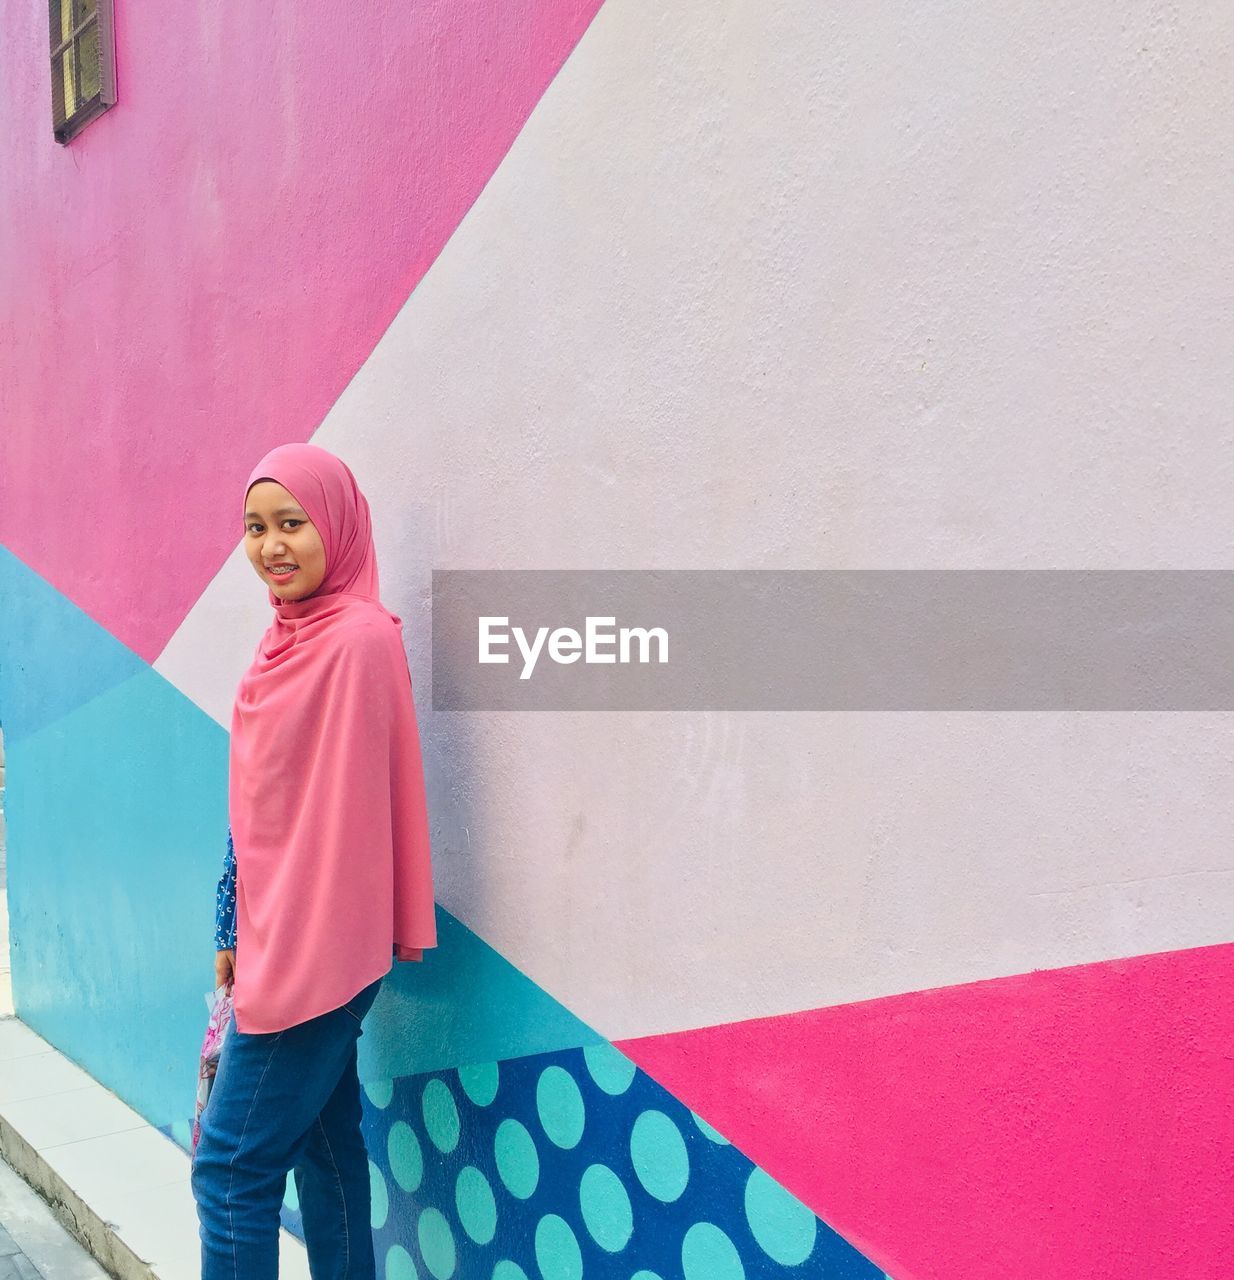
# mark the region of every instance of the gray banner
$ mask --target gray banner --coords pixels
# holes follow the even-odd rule
[[[582,570],[434,570],[432,589],[432,706],[443,710],[1226,710],[1234,708],[1234,572],[1217,570]]]

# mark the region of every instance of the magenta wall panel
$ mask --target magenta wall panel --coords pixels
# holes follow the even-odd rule
[[[46,8],[3,3],[4,179],[0,184],[0,336],[5,352],[1,400],[7,465],[0,470],[0,542],[145,659],[153,659],[242,535],[232,500],[254,460],[275,443],[309,438],[471,205],[597,9],[600,0],[476,0],[349,9],[314,1],[286,6],[117,5],[117,104],[64,148],[51,139]],[[45,466],[46,486],[29,482]]]
[[[619,1047],[891,1275],[919,1280],[988,1280],[993,1276],[1080,1280],[1125,1276],[1226,1280],[1234,1267],[1234,1109],[1234,944],[1073,967],[624,1042]]]

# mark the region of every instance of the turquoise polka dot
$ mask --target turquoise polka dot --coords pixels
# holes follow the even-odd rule
[[[657,1199],[667,1203],[678,1199],[686,1188],[690,1171],[688,1152],[683,1138],[678,1128],[664,1112],[655,1109],[642,1112],[633,1125],[630,1141],[631,1156],[636,1175],[646,1191]]]
[[[371,1213],[371,1226],[375,1229],[381,1228],[386,1222],[389,1209],[389,1200],[387,1187],[380,1169],[369,1159]]]
[[[581,1252],[576,1237],[568,1224],[560,1216],[549,1214],[540,1219],[535,1232],[535,1250],[537,1262],[544,1280],[582,1280],[583,1272]]]
[[[709,1139],[713,1142],[720,1145],[731,1145],[726,1137],[695,1113],[691,1112],[691,1116],[699,1130]]]
[[[534,1141],[525,1126],[516,1119],[506,1119],[501,1122],[496,1132],[494,1144],[497,1168],[502,1181],[511,1194],[520,1199],[527,1199],[534,1193],[539,1179],[539,1157]]]
[[[538,1113],[546,1134],[555,1145],[564,1149],[576,1147],[582,1136],[585,1117],[584,1103],[576,1081],[565,1069],[558,1065],[550,1065],[543,1071],[537,1084],[536,1097]]]
[[[628,1089],[636,1074],[636,1065],[609,1042],[586,1046],[583,1051],[588,1070],[595,1083],[606,1093],[612,1096],[619,1096]]]
[[[496,1264],[493,1271],[491,1280],[528,1280],[526,1273],[520,1266],[511,1260],[503,1259]]]
[[[393,1079],[377,1079],[363,1082],[363,1090],[375,1107],[383,1109],[389,1106],[393,1096]]]
[[[631,1277],[631,1280],[662,1280],[659,1276],[652,1272],[647,1270],[640,1270]]]
[[[633,1230],[633,1217],[629,1196],[619,1177],[604,1164],[592,1164],[585,1170],[580,1183],[580,1204],[583,1220],[592,1237],[600,1247],[611,1253],[619,1252],[628,1242]]]
[[[687,1231],[682,1244],[682,1267],[685,1280],[745,1280],[745,1271],[737,1249],[729,1238],[720,1228],[709,1222],[698,1222]]]
[[[785,1266],[795,1266],[806,1260],[814,1248],[817,1229],[817,1218],[813,1212],[760,1168],[755,1167],[747,1180],[744,1197],[745,1212],[751,1231],[759,1245],[769,1257]]]
[[[425,1265],[436,1280],[447,1280],[453,1274],[456,1264],[455,1244],[449,1223],[442,1213],[434,1208],[426,1208],[420,1215],[417,1226],[417,1236],[420,1249]]]
[[[499,1082],[499,1069],[496,1062],[459,1067],[457,1072],[461,1086],[469,1099],[478,1106],[487,1106],[493,1101],[497,1094]]]
[[[298,1189],[295,1182],[294,1173],[290,1171],[287,1176],[284,1199],[284,1203],[291,1211],[299,1211]]]
[[[386,1280],[418,1280],[418,1274],[414,1261],[408,1252],[403,1246],[396,1244],[390,1247],[386,1254],[384,1271]]]
[[[452,1152],[458,1143],[460,1132],[459,1115],[454,1097],[447,1084],[439,1078],[433,1078],[425,1087],[422,1099],[422,1111],[426,1129],[431,1140],[443,1153]]]
[[[493,1239],[496,1231],[497,1210],[493,1193],[488,1180],[480,1170],[470,1165],[461,1170],[456,1181],[455,1200],[458,1217],[465,1232],[476,1244],[486,1244]]]
[[[399,1187],[408,1192],[417,1190],[422,1180],[424,1168],[422,1149],[414,1130],[404,1120],[398,1120],[391,1126],[387,1140],[388,1161],[391,1173]]]

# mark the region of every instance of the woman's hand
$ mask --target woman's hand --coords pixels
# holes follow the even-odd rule
[[[235,949],[225,949],[216,951],[215,966],[215,989],[224,986],[230,988],[234,982],[235,968]]]

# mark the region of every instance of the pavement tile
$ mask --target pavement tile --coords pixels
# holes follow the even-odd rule
[[[54,1050],[50,1049],[45,1052],[0,1060],[0,1107],[26,1099],[42,1097],[95,1086],[98,1082],[80,1067]]]
[[[3,1115],[28,1143],[41,1151],[63,1144],[149,1126],[145,1118],[122,1101],[103,1085],[96,1084],[85,1088],[70,1091],[56,1096],[54,1106],[49,1106],[47,1098],[31,1098],[4,1104]]]
[[[41,1037],[23,1022],[12,1016],[0,1017],[0,1062],[37,1053],[45,1053],[53,1049],[52,1045]]]

